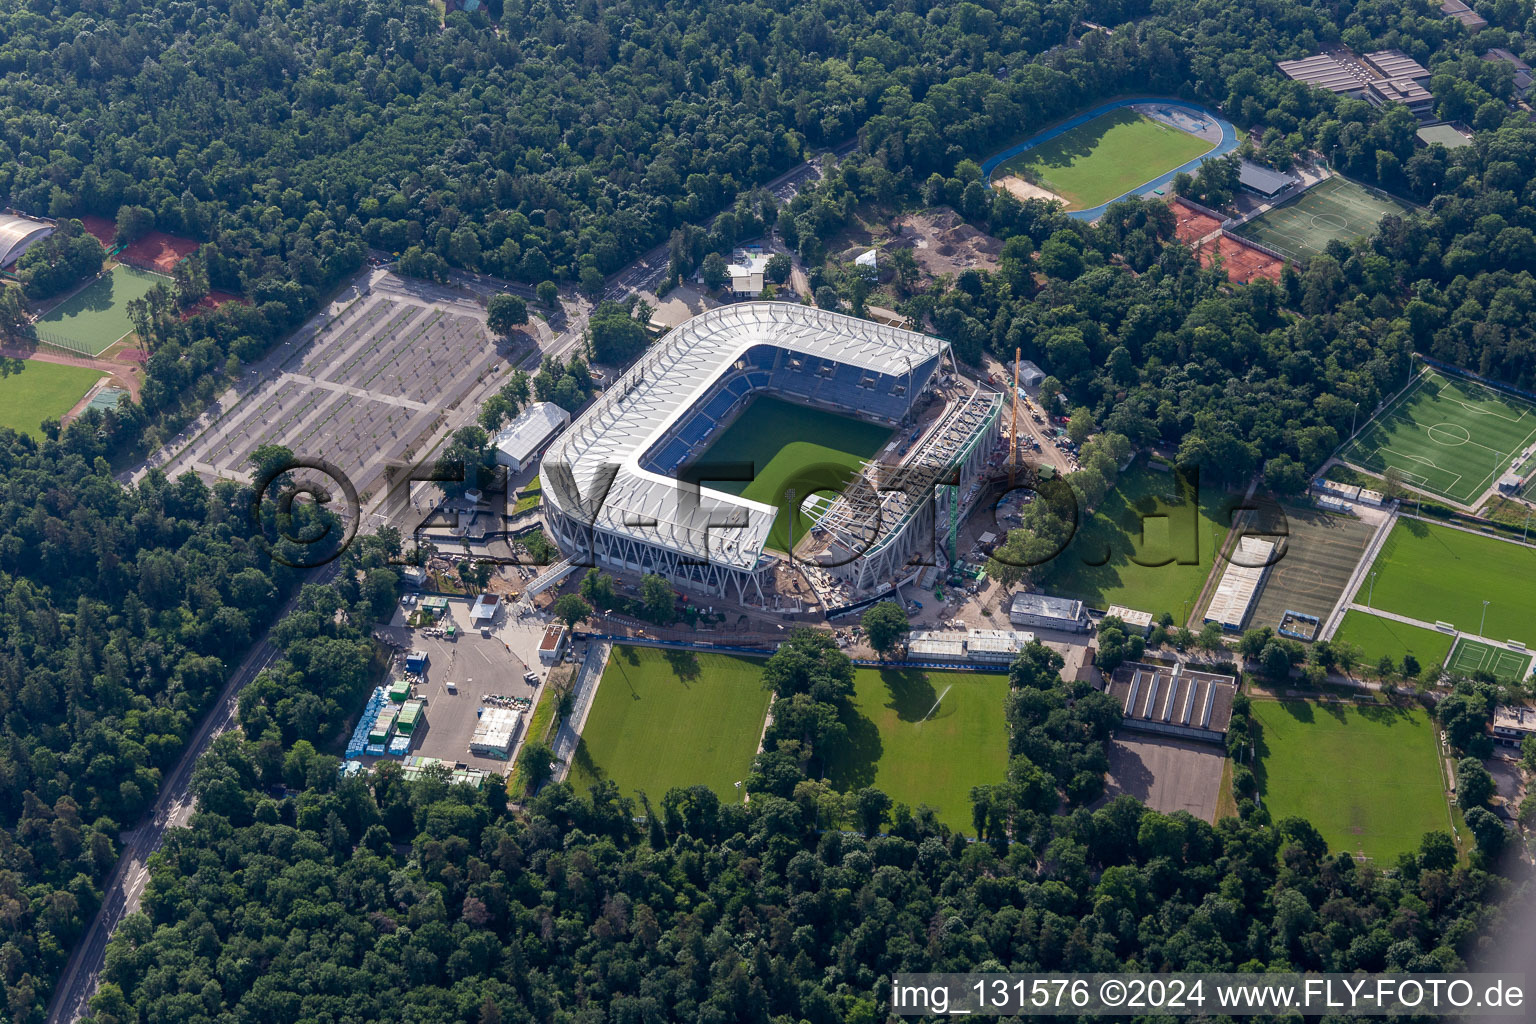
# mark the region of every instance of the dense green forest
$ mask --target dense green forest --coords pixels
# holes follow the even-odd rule
[[[860,291],[822,259],[855,210],[946,203],[1005,240],[1001,268],[903,290],[902,305],[969,359],[1022,346],[1107,434],[1072,485],[1084,499],[1112,485],[1115,442],[1164,442],[1217,478],[1291,489],[1404,374],[1414,349],[1526,386],[1535,385],[1536,131],[1508,108],[1509,72],[1477,58],[1490,45],[1522,49],[1529,4],[1485,4],[1492,25],[1473,40],[1428,3],[910,3],[494,3],[441,24],[426,2],[39,0],[0,11],[0,199],[36,215],[117,217],[202,240],[209,283],[251,301],[187,318],[155,313],[143,403],[82,420],[46,443],[0,437],[0,585],[5,623],[0,692],[0,1020],[34,1021],[115,857],[115,834],[141,814],[228,670],[299,582],[259,544],[240,489],[157,477],[124,489],[105,459],[165,437],[365,263],[368,247],[410,253],[415,266],[591,284],[662,241],[682,273],[770,222],[811,263],[816,294],[860,308]],[[835,650],[776,670],[784,719],[754,772],[751,810],[719,807],[701,790],[662,795],[651,809],[554,787],[518,815],[500,797],[393,778],[339,782],[325,749],[372,670],[367,624],[394,601],[393,536],[350,551],[335,584],[308,587],[274,635],[285,656],[242,696],[239,734],[223,739],[193,780],[203,810],[157,862],[144,909],[114,940],[98,1020],[251,1017],[468,1020],[872,1019],[874,980],[893,968],[1294,966],[1315,969],[1460,966],[1503,888],[1482,862],[1457,868],[1436,840],[1392,873],[1329,857],[1305,822],[1272,822],[1252,806],[1214,827],[1118,801],[1096,812],[1108,712],[1039,663],[1015,670],[1009,777],[976,794],[976,845],[868,790],[843,799],[805,778],[846,694]],[[1101,97],[1130,91],[1173,93],[1217,106],[1259,136],[1252,155],[1281,167],[1311,148],[1341,168],[1426,205],[1355,247],[1338,246],[1280,284],[1233,288],[1174,244],[1166,210],[1127,202],[1094,227],[983,188],[973,161]],[[1474,147],[1415,149],[1411,116],[1305,89],[1278,76],[1272,62],[1340,39],[1361,50],[1397,45],[1430,66],[1439,110],[1480,130]],[[782,211],[758,187],[812,153],[854,138],[856,152]],[[534,389],[571,403],[591,382],[580,363],[543,369]],[[605,343],[627,352],[637,334],[611,309]],[[1214,174],[1186,184],[1206,201],[1223,201]],[[1072,46],[1082,18],[1117,27]]]
[[[707,788],[675,789],[637,806],[605,781],[583,795],[550,785],[521,813],[509,813],[500,786],[477,792],[439,777],[408,785],[391,764],[368,778],[338,779],[338,761],[299,741],[282,755],[266,740],[227,735],[199,770],[220,785],[187,830],[169,836],[142,905],[113,938],[93,1021],[302,1020],[569,1021],[872,1022],[883,1018],[885,978],[911,970],[1461,970],[1508,885],[1481,865],[1458,866],[1450,836],[1434,834],[1389,872],[1333,854],[1305,820],[1272,821],[1250,803],[1214,827],[1185,814],[1162,815],[1124,796],[1090,812],[1115,707],[1109,697],[1059,679],[1060,658],[1037,644],[1013,666],[1008,711],[1013,740],[1009,778],[981,794],[976,844],[870,789],[842,796],[801,774],[783,796],[756,786],[750,805],[725,805]],[[845,655],[805,632],[770,661],[769,676],[835,701],[838,680],[852,674]]]

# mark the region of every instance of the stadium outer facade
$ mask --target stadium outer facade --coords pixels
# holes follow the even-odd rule
[[[777,508],[678,479],[677,474],[759,393],[896,427],[909,422],[914,409],[931,388],[949,344],[939,339],[793,303],[753,302],[729,305],[698,315],[669,332],[550,445],[540,465],[548,525],[566,557],[575,563],[661,574],[678,583],[747,603],[767,604],[762,583],[778,559],[763,551]],[[997,431],[1002,396],[977,391],[948,408],[903,447],[903,461],[893,467],[872,463],[822,517],[832,547],[858,552],[833,570],[861,588],[891,574],[931,547],[938,514],[933,483],[944,500],[955,500],[976,482]],[[873,504],[883,524],[872,544],[856,534],[869,532],[867,516]],[[891,490],[880,482],[888,475],[901,477]]]

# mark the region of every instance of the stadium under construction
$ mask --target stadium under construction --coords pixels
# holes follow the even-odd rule
[[[552,443],[541,465],[548,523],[563,552],[574,562],[666,575],[675,583],[745,603],[766,605],[770,574],[781,558],[765,549],[778,510],[774,506],[681,480],[688,464],[760,394],[906,431],[909,437],[868,461],[855,479],[830,501],[806,502],[814,525],[795,556],[822,565],[857,592],[886,585],[909,563],[944,562],[941,525],[952,520],[980,489],[980,478],[998,442],[1004,396],[978,387],[956,373],[947,341],[807,306],[777,302],[747,302],[710,310],[674,328]]]

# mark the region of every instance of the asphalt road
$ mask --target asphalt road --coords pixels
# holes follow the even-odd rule
[[[185,826],[191,818],[194,803],[189,784],[195,763],[218,736],[229,730],[234,723],[239,692],[281,654],[264,635],[231,675],[213,708],[208,712],[176,766],[168,776],[151,811],[133,831],[123,834],[124,847],[117,865],[106,884],[103,905],[69,959],[54,993],[47,1017],[48,1024],[72,1024],[87,1012],[89,999],[94,995],[110,935],[122,918],[136,911],[148,876],[147,860],[162,844],[167,828]],[[326,583],[336,575],[338,563],[333,562],[315,571],[307,582]],[[274,621],[282,621],[297,602],[297,593],[282,608]]]

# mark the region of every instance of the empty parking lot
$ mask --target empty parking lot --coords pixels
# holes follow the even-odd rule
[[[322,459],[346,473],[366,506],[379,488],[386,465],[425,459],[439,435],[470,393],[505,374],[513,345],[494,339],[476,306],[463,302],[440,301],[413,294],[408,286],[387,275],[369,286],[264,379],[191,440],[166,469],[173,474],[188,467],[209,478],[248,478],[252,454],[263,444],[283,445],[300,458]]]

